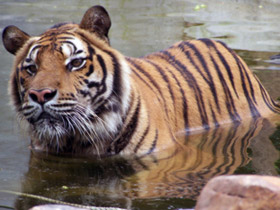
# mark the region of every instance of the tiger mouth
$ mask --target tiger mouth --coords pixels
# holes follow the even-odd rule
[[[44,110],[37,116],[32,117],[34,118],[29,118],[28,120],[31,126],[30,128],[35,137],[41,140],[46,141],[51,141],[54,139],[59,140],[71,136],[81,136],[85,135],[90,136],[89,133],[91,133],[90,128],[90,124],[93,120],[86,114],[84,109],[79,110],[78,108],[72,108],[70,112],[65,112],[62,114],[58,113],[57,114],[58,110],[54,110],[50,112]],[[83,123],[87,123],[87,126],[84,126]]]
[[[52,120],[53,118],[54,117],[49,114],[45,112],[42,112],[38,118],[40,120]]]
[[[30,130],[32,134],[33,132],[33,136],[41,141],[46,141],[46,143],[50,143],[55,139],[57,140],[62,139],[66,136],[69,135],[69,132],[65,126],[65,124],[62,118],[58,116],[54,116],[44,111],[35,119],[32,119],[30,122],[31,125]]]
[[[56,123],[60,121],[59,118],[55,117],[48,113],[44,111],[45,112],[43,112],[39,115],[37,119],[35,119],[31,120],[31,124],[35,124],[39,123],[39,124],[43,123],[47,123],[51,124]]]

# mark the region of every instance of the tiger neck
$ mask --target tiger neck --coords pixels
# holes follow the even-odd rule
[[[131,127],[127,127],[131,124],[132,119],[134,119],[136,114],[137,102],[138,99],[136,90],[132,83],[130,75],[131,74],[131,70],[124,57],[118,54],[118,60],[120,68],[119,77],[119,82],[120,94],[114,94],[110,97],[109,104],[113,105],[111,110],[103,115],[102,116],[102,125],[96,126],[96,131],[98,138],[104,141],[102,144],[107,146],[100,148],[106,155],[113,154],[118,154],[128,143],[132,135]],[[117,92],[114,89],[113,91],[115,93]],[[106,128],[104,130],[104,124]]]
[[[118,154],[129,144],[136,132],[138,124],[139,119],[143,116],[142,110],[140,96],[136,89],[132,87],[131,90],[129,104],[128,108],[123,116],[123,120],[122,129],[120,129],[118,134],[111,143],[109,149],[108,147],[107,153],[113,155]]]

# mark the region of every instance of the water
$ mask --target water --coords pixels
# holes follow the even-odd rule
[[[279,144],[280,132],[275,126],[276,118],[272,121],[262,120],[247,122],[238,127],[226,126],[209,132],[188,137],[182,136],[183,148],[173,148],[163,153],[142,158],[108,158],[103,160],[83,159],[52,156],[44,154],[32,154],[28,147],[29,141],[20,131],[10,105],[6,89],[13,58],[0,44],[0,59],[1,63],[0,80],[1,95],[0,106],[0,189],[31,193],[69,202],[87,205],[130,207],[134,209],[165,209],[190,208],[194,206],[196,198],[204,184],[212,177],[223,174],[263,174],[276,176],[280,175]],[[279,96],[280,73],[278,65],[267,62],[270,56],[280,53],[279,23],[280,19],[280,3],[276,0],[242,0],[238,1],[226,0],[221,1],[215,0],[202,1],[192,0],[146,0],[142,1],[132,0],[113,0],[99,1],[93,0],[31,1],[0,0],[0,26],[1,30],[8,25],[15,25],[32,35],[39,34],[56,23],[68,21],[79,22],[86,9],[94,4],[101,4],[107,8],[113,23],[110,33],[112,46],[126,55],[133,56],[142,56],[148,53],[163,49],[180,40],[206,37],[222,40],[235,49],[257,75],[274,98]],[[0,208],[9,207],[20,209],[27,209],[35,205],[46,203],[42,201],[8,194],[0,193]]]

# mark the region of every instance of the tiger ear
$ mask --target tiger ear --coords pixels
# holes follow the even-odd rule
[[[14,26],[10,25],[12,26],[7,26],[3,31],[2,36],[2,40],[5,47],[7,51],[15,55],[18,50],[23,46],[30,37],[30,36],[15,26]]]
[[[98,5],[92,7],[87,10],[82,19],[80,24],[80,28],[87,30],[91,32],[95,32],[102,38],[108,39],[108,33],[111,26],[111,21],[109,15],[105,9],[104,7]]]

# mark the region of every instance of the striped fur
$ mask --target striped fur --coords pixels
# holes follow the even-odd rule
[[[67,152],[81,154],[105,156],[119,154],[146,154],[165,149],[175,144],[180,144],[177,139],[177,134],[183,131],[189,133],[199,130],[207,130],[228,123],[238,124],[248,118],[266,117],[274,113],[279,113],[279,108],[270,97],[266,90],[240,57],[223,43],[205,39],[180,42],[165,50],[140,58],[125,57],[119,52],[111,47],[107,38],[108,27],[97,25],[101,21],[95,21],[93,25],[85,17],[80,25],[72,24],[59,24],[50,29],[40,36],[28,38],[20,49],[16,50],[5,47],[11,52],[17,51],[15,63],[10,82],[11,95],[19,117],[28,125],[33,147],[39,150],[46,150],[50,152]],[[103,9],[94,7],[92,12],[100,12],[104,15]],[[38,103],[39,98],[43,97],[44,103]],[[49,92],[42,96],[41,91]],[[4,34],[4,44],[6,39]]]

